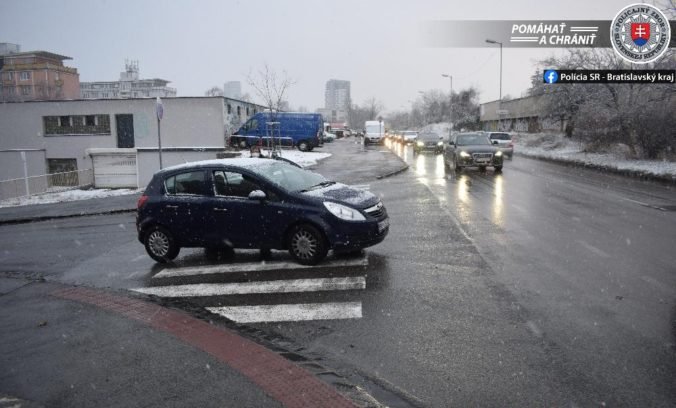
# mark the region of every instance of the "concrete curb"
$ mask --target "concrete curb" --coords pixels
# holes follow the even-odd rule
[[[396,175],[405,171],[410,167],[408,164],[406,164],[399,169],[392,172],[377,176],[376,177],[378,180],[390,177]]]
[[[21,218],[4,220],[0,220],[0,225],[4,225],[23,224],[27,223],[47,221],[57,219],[61,219],[91,216],[106,215],[115,214],[136,212],[136,208],[131,209],[124,209],[105,211],[90,213],[81,213],[60,215],[48,216],[42,216]]]
[[[620,169],[614,167],[590,163],[582,162],[570,159],[560,158],[554,158],[542,155],[532,154],[526,154],[515,152],[515,156],[519,156],[544,161],[555,163],[572,167],[582,168],[594,170],[601,172],[615,174],[635,178],[642,180],[654,181],[672,184],[676,184],[676,177],[665,175],[657,175],[643,172],[638,170]]]

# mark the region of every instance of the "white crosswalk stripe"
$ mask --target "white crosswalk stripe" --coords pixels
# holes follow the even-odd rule
[[[353,277],[329,278],[282,280],[216,284],[197,284],[151,287],[131,289],[136,292],[171,298],[180,297],[213,296],[254,294],[283,293],[296,293],[318,291],[349,290],[358,290],[365,289],[365,277]]]
[[[207,310],[228,318],[234,321],[242,323],[298,321],[334,319],[350,319],[362,317],[362,306],[361,302],[336,302],[332,303],[295,304],[222,307],[208,307]]]
[[[319,265],[307,266],[289,261],[247,262],[212,265],[165,268],[152,277],[152,281],[157,286],[152,286],[130,289],[136,292],[166,298],[187,298],[211,312],[240,323],[283,322],[343,319],[358,319],[362,317],[362,302],[354,299],[358,292],[366,289],[366,280],[363,267],[368,266],[368,256],[354,259],[329,258]],[[297,279],[284,279],[288,273],[293,273]],[[176,284],[164,284],[164,282],[173,282]]]
[[[330,260],[318,265],[312,266],[301,265],[293,262],[274,262],[264,263],[256,262],[207,266],[175,268],[170,268],[164,269],[152,278],[161,278],[180,277],[204,275],[217,274],[247,272],[283,270],[286,269],[302,269],[319,268],[340,267],[363,266],[368,265],[368,259],[364,257],[356,259],[338,259]]]

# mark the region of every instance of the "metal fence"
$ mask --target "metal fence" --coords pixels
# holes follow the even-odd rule
[[[73,189],[80,187],[93,185],[93,169],[82,170],[34,176],[23,178],[0,181],[0,200],[22,197],[51,192],[55,192]]]

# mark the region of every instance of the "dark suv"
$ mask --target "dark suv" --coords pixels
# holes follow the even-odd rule
[[[380,243],[389,232],[389,219],[385,208],[379,198],[371,193],[328,180],[322,176],[282,161],[269,159],[224,159],[191,163],[167,168],[156,173],[138,202],[137,221],[138,240],[144,244],[149,255],[158,262],[168,262],[177,256],[181,247],[203,247],[210,250],[233,248],[287,249],[300,264],[316,264],[326,256],[328,250],[351,252]]]

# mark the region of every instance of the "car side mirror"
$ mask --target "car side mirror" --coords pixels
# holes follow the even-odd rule
[[[268,197],[266,195],[263,191],[259,190],[254,190],[253,192],[252,190],[248,196],[248,199],[251,200],[263,201],[264,200]]]

